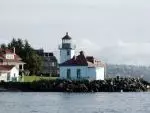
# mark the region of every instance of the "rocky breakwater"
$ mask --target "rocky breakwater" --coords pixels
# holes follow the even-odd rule
[[[40,92],[121,92],[139,92],[148,91],[149,89],[150,83],[147,82],[142,79],[134,78],[122,78],[116,77],[118,78],[112,78],[104,80],[91,81],[85,80],[76,80],[78,81],[70,80],[42,80],[31,82],[2,82],[0,83],[0,87],[9,90],[9,88],[12,92],[12,89],[19,91],[23,91]]]

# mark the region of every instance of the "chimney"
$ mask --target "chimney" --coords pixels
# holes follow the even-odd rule
[[[13,47],[13,52],[15,55],[15,47]]]
[[[84,55],[84,52],[82,51],[80,51],[80,55]]]

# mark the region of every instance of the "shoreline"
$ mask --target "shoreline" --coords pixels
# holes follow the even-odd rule
[[[150,91],[150,83],[147,82],[142,79],[134,78],[110,78],[112,79],[100,80],[89,81],[87,80],[59,80],[61,79],[53,80],[42,80],[30,82],[0,82],[0,92],[88,92],[86,93],[95,92],[146,92]]]

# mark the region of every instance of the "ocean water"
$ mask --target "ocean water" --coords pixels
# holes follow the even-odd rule
[[[43,93],[37,92],[33,93],[17,92],[0,92],[0,113],[150,113],[150,94],[149,92],[143,93],[142,92],[136,93],[87,93]]]

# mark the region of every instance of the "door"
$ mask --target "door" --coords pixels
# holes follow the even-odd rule
[[[67,69],[67,79],[71,79],[71,70],[69,69]]]

